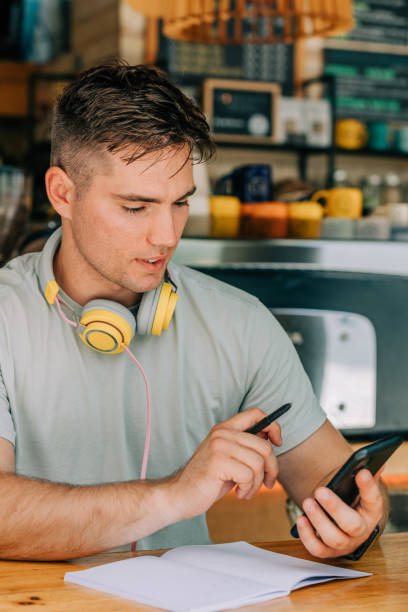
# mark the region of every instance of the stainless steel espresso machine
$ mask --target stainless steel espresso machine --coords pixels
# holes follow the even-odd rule
[[[408,244],[393,242],[258,240],[219,240],[186,238],[181,241],[175,256],[175,262],[186,264],[256,295],[276,316],[293,342],[323,408],[332,422],[349,438],[368,439],[394,432],[408,435]]]

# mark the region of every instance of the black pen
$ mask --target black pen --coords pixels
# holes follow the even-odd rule
[[[287,403],[282,406],[267,416],[257,423],[252,427],[245,432],[247,433],[256,434],[262,431],[266,427],[270,424],[288,411],[292,405],[291,403]]]

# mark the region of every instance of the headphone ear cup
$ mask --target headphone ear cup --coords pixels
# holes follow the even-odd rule
[[[86,304],[82,312],[80,323],[82,331],[79,335],[86,345],[99,352],[113,354],[123,352],[123,345],[129,346],[135,331],[136,323],[135,319],[131,312],[121,304],[109,300],[95,299]]]
[[[160,336],[163,330],[168,328],[170,322],[173,315],[178,296],[173,290],[172,284],[164,281],[159,287],[152,291],[145,293],[142,298],[137,315],[137,333],[144,335],[152,334]]]
[[[167,327],[170,322],[171,317],[173,312],[170,313],[170,319],[168,315],[170,300],[172,293],[172,287],[170,283],[164,282],[161,289],[153,320],[152,327],[151,331],[152,335],[156,335],[160,336],[163,330],[166,321],[168,320]]]

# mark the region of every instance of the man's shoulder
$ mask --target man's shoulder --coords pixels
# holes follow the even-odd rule
[[[181,291],[185,290],[187,294],[198,294],[211,296],[211,298],[217,297],[222,301],[229,303],[233,302],[250,307],[258,307],[260,303],[257,297],[247,292],[202,272],[186,266],[172,263],[170,269],[171,274],[174,278],[176,285],[180,286]]]
[[[233,335],[237,333],[243,337],[252,336],[267,345],[273,337],[274,343],[286,343],[286,335],[268,307],[256,296],[202,272],[182,265],[172,263],[169,269],[180,295],[180,302],[186,305],[186,321],[197,323],[205,320],[211,313],[213,325],[225,332],[229,330]]]
[[[19,256],[13,259],[0,269],[0,306],[2,307],[13,302],[16,299],[22,299],[34,289],[38,290],[37,264],[40,254],[38,253],[31,253]]]

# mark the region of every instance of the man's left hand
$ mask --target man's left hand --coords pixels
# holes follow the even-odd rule
[[[345,503],[332,491],[325,487],[319,487],[315,492],[315,499],[309,498],[305,499],[302,505],[306,516],[297,518],[297,526],[300,537],[305,547],[313,556],[321,558],[337,557],[350,554],[366,541],[382,518],[384,505],[379,483],[381,471],[374,476],[366,469],[362,469],[356,474],[355,481],[358,487],[360,496],[358,505],[353,509]]]

